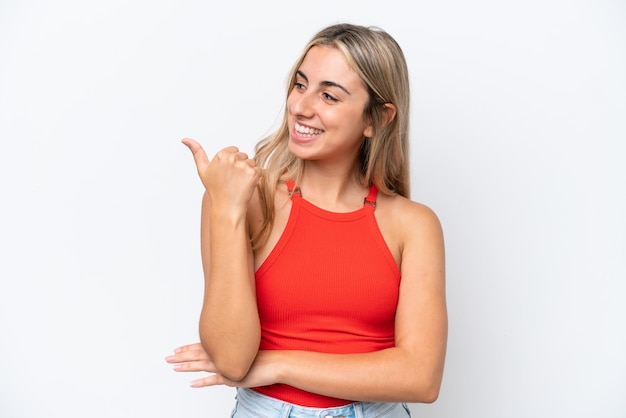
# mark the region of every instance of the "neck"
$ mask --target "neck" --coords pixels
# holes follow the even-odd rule
[[[316,164],[310,161],[305,161],[302,178],[299,185],[302,191],[303,197],[312,203],[330,210],[351,210],[362,205],[362,198],[367,195],[368,189],[362,186],[355,168],[351,166],[348,171],[344,166],[335,170],[323,169]]]

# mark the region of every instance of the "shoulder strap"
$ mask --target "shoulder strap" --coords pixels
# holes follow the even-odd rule
[[[295,181],[292,179],[290,179],[286,181],[287,189],[288,187],[288,192],[290,197],[294,194],[300,195],[301,197],[301,191],[299,187],[295,187]]]
[[[364,199],[364,205],[368,204],[372,206],[375,210],[376,206],[376,200],[378,192],[378,190],[375,185],[372,184],[369,191],[368,195]]]
[[[374,184],[370,188],[368,195],[364,199],[363,205],[371,205],[375,210],[377,202],[376,201],[378,193],[378,189]],[[292,179],[288,179],[286,183],[288,191],[290,197],[295,194],[301,196],[303,196],[299,187],[295,187],[295,181]]]

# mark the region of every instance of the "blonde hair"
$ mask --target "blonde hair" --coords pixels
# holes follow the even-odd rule
[[[316,45],[335,48],[342,52],[350,66],[364,82],[369,92],[369,101],[364,111],[366,120],[374,127],[372,137],[364,140],[359,150],[357,166],[359,180],[366,188],[374,184],[382,194],[396,194],[409,197],[409,112],[410,90],[408,72],[405,57],[399,45],[389,34],[377,27],[367,27],[350,24],[336,24],[323,29],[317,33],[307,45],[291,70],[287,87],[287,97],[294,86],[297,72],[309,50]],[[259,187],[263,212],[263,224],[259,233],[252,237],[253,246],[257,246],[265,240],[273,222],[274,196],[282,177],[293,178],[297,183],[302,176],[304,162],[289,152],[288,147],[290,131],[287,125],[287,107],[283,119],[276,132],[260,141],[255,147],[255,159],[258,165],[264,169],[264,175]],[[395,118],[388,124],[385,113],[385,104],[394,104],[396,111]]]

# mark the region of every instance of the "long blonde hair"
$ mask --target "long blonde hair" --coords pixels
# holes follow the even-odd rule
[[[306,46],[291,70],[287,87],[287,97],[294,86],[297,72],[309,50],[315,46],[333,47],[341,51],[352,69],[358,74],[368,88],[370,99],[364,111],[366,120],[373,125],[374,135],[364,140],[358,152],[358,175],[362,185],[368,187],[374,184],[382,194],[396,194],[409,197],[409,113],[410,91],[408,72],[405,57],[399,45],[389,34],[377,27],[367,27],[345,23],[330,26],[319,31]],[[252,237],[253,246],[257,247],[266,239],[273,221],[275,193],[282,177],[295,179],[297,184],[303,172],[303,161],[295,157],[288,149],[290,130],[287,124],[287,107],[283,119],[277,131],[259,142],[255,149],[255,159],[258,165],[264,169],[264,174],[259,186],[263,212],[263,224],[259,233]],[[385,104],[393,104],[396,109],[395,118],[388,124],[385,115]]]

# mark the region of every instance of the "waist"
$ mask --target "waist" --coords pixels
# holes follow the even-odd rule
[[[305,407],[316,408],[328,408],[344,406],[350,404],[351,401],[317,394],[301,390],[291,386],[282,384],[276,384],[272,385],[253,388],[256,392],[277,401]]]
[[[385,402],[355,402],[347,401],[343,405],[323,407],[315,407],[305,406],[289,402],[266,395],[257,390],[259,389],[237,388],[237,410],[241,409],[258,414],[263,412],[263,416],[301,418],[314,418],[330,416],[335,417],[355,418],[360,417],[381,417],[395,409],[402,408],[402,404]],[[239,417],[236,413],[234,416]]]

